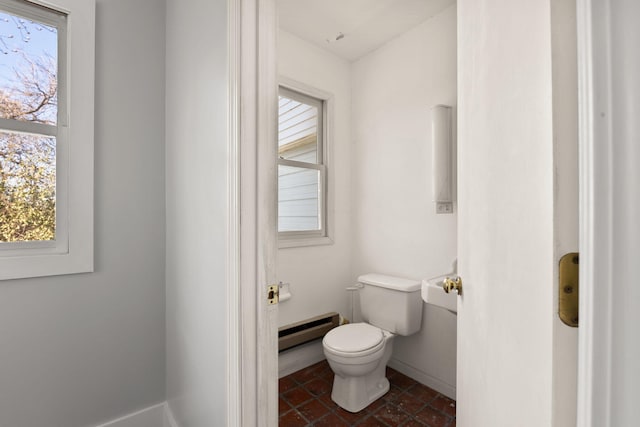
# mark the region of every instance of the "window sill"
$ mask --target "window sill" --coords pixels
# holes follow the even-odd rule
[[[92,239],[84,242],[79,242],[83,250],[76,251],[75,253],[29,255],[25,256],[5,257],[0,256],[0,281],[8,280],[52,276],[94,272],[93,261]]]
[[[327,245],[331,245],[335,242],[329,237],[326,236],[322,237],[317,237],[295,238],[278,238],[278,248],[282,249],[299,247],[320,246]]]

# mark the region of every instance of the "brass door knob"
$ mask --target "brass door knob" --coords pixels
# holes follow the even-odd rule
[[[446,293],[448,293],[452,291],[456,291],[459,295],[462,293],[462,280],[459,276],[454,279],[448,277],[447,276],[443,282],[443,288]]]

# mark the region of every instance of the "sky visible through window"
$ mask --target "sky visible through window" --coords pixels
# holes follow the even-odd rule
[[[34,21],[0,11],[0,82],[5,83],[15,78],[15,69],[24,64],[25,57],[33,60],[40,57],[51,57],[56,64],[57,60],[57,29]]]
[[[46,241],[55,239],[56,183],[56,137],[44,134],[39,134],[37,128],[27,127],[26,131],[16,132],[7,124],[8,128],[0,128],[0,242]],[[56,28],[25,18],[0,11],[0,118],[16,121],[57,126],[57,94],[58,32]]]
[[[5,13],[0,11],[0,87],[6,96],[15,101],[25,103],[32,108],[24,108],[24,112],[36,111],[29,114],[23,114],[13,117],[7,117],[6,109],[2,117],[28,121],[55,124],[57,117],[57,93],[57,29],[53,27],[18,16]],[[25,97],[32,98],[25,101]],[[38,93],[44,96],[39,98]],[[29,101],[36,104],[30,105]],[[40,105],[44,99],[44,105]]]

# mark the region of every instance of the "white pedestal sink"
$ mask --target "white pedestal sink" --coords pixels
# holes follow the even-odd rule
[[[426,303],[444,308],[454,313],[457,313],[457,304],[458,296],[456,292],[446,293],[443,288],[443,283],[446,277],[455,277],[454,273],[449,275],[445,275],[430,279],[423,279],[421,292],[422,298]]]

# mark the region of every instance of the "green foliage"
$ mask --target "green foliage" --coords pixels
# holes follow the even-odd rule
[[[10,242],[15,241],[51,240],[55,237],[55,140],[51,138],[9,133],[0,133],[0,241]]]

